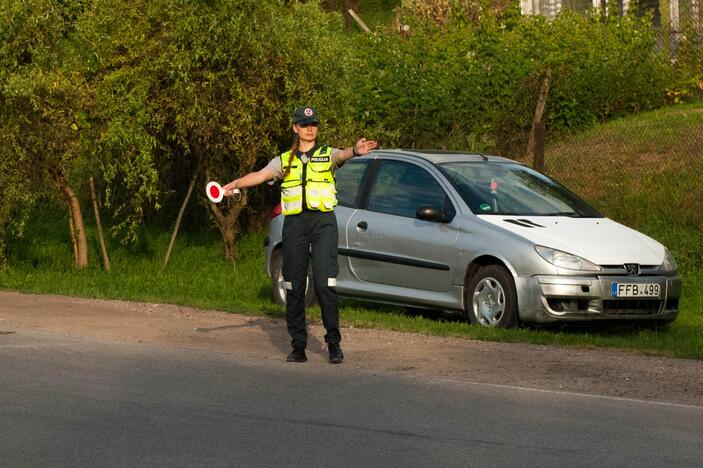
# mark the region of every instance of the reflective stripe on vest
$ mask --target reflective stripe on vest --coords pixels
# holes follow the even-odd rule
[[[333,210],[337,203],[336,192],[332,170],[331,147],[319,147],[306,163],[307,169],[303,171],[303,162],[290,151],[281,154],[282,169],[284,173],[290,163],[290,171],[283,179],[281,187],[281,200],[282,210],[285,215],[297,214],[303,211],[303,190],[305,190],[305,202],[308,209],[326,212]],[[305,180],[302,179],[305,171]]]

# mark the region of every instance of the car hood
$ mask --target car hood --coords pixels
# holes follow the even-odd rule
[[[636,263],[644,265],[659,265],[664,261],[665,249],[661,244],[645,235],[607,218],[581,218],[542,216],[519,216],[479,215],[480,219],[514,233],[536,244],[564,251],[584,258],[598,265],[621,265],[625,263]]]

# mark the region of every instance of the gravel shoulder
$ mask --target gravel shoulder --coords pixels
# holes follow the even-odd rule
[[[388,331],[347,327],[342,329],[345,362],[341,366],[371,372],[394,373],[420,378],[437,378],[539,389],[581,393],[703,406],[703,361],[646,356],[630,352],[521,344],[494,343]],[[249,316],[170,305],[109,300],[98,300],[0,291],[0,348],[4,334],[41,331],[67,335],[89,337],[112,342],[157,345],[235,354],[248,359],[283,361],[290,348],[285,321],[267,317]],[[321,324],[313,323],[310,327],[308,363],[289,365],[328,366]]]

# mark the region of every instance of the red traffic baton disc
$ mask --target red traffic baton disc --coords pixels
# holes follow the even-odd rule
[[[210,181],[206,186],[206,194],[210,201],[214,203],[218,203],[222,201],[222,200],[225,195],[224,191],[220,184],[214,181]],[[233,189],[231,194],[240,194],[240,189]]]
[[[210,201],[214,203],[218,203],[221,202],[224,196],[224,191],[220,185],[220,184],[214,181],[210,181],[206,186],[206,194]]]

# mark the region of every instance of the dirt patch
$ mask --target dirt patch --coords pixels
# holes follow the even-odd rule
[[[627,352],[519,344],[492,343],[453,338],[431,337],[415,334],[347,327],[342,329],[345,366],[375,372],[399,373],[419,377],[438,377],[467,381],[662,401],[703,406],[703,361],[645,356]],[[230,353],[249,358],[283,361],[289,350],[289,341],[284,320],[256,317],[160,304],[97,300],[0,292],[0,347],[3,333],[40,330],[75,336],[86,336],[114,342],[145,343]],[[324,330],[319,324],[311,324],[307,366],[328,366],[323,340]]]

